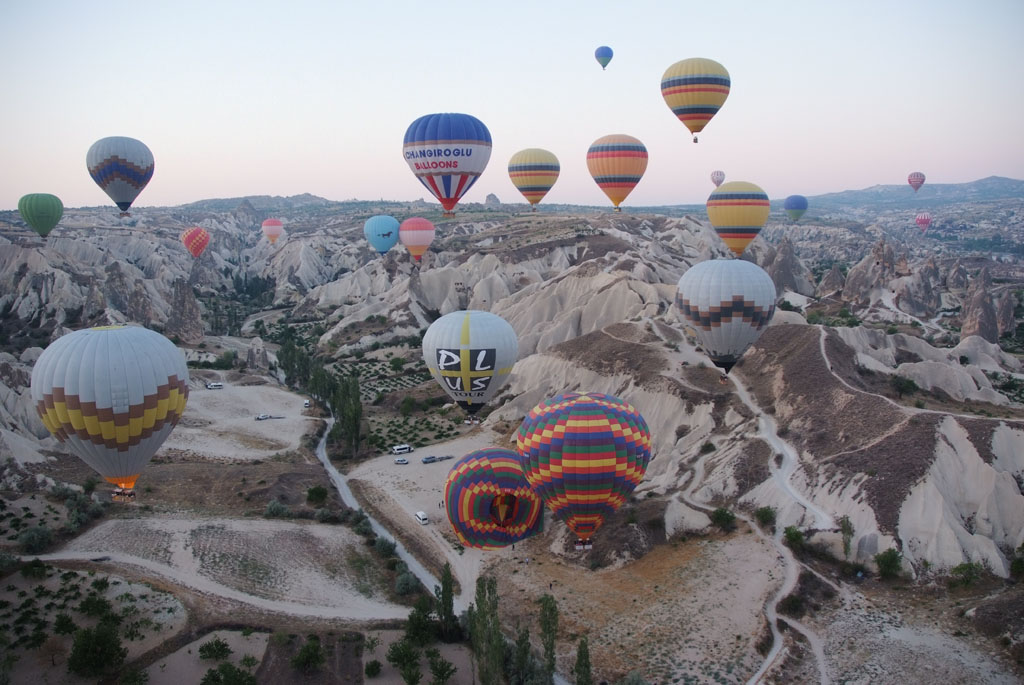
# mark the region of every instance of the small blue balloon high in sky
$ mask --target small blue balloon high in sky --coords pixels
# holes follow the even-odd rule
[[[613,56],[613,50],[607,46],[600,46],[595,51],[595,58],[602,67],[602,71],[607,67]]]

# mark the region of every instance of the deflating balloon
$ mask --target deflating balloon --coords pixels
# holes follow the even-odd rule
[[[725,172],[718,170],[711,172],[711,179],[715,186],[718,187],[724,182],[725,178]]]
[[[688,269],[678,281],[676,304],[685,322],[694,328],[698,339],[713,363],[728,372],[751,344],[757,340],[774,315],[776,292],[772,278],[756,264],[738,259],[715,259],[698,263]]]
[[[601,525],[606,517],[621,506],[643,477],[651,457],[651,436],[645,420],[635,408],[618,398],[598,393],[567,393],[542,402],[532,409],[521,424],[517,434],[517,447],[527,480],[555,516],[564,521],[582,541],[587,541]]]
[[[799,220],[808,209],[808,201],[806,197],[799,195],[791,195],[786,198],[784,202],[784,209],[793,221]]]
[[[594,180],[612,202],[618,212],[619,206],[626,198],[641,179],[646,169],[648,160],[647,150],[641,141],[628,135],[614,134],[597,139],[590,147],[587,154],[587,166]]]
[[[265,220],[262,224],[262,229],[263,233],[272,245],[273,245],[284,232],[282,221],[273,218]]]
[[[206,248],[210,241],[210,234],[204,229],[200,227],[192,227],[185,230],[181,235],[182,242],[194,258],[198,258]]]
[[[603,71],[610,62],[613,56],[613,50],[607,46],[600,46],[595,51],[595,58],[602,67]]]
[[[724,184],[711,193],[706,204],[709,219],[716,232],[727,246],[739,257],[759,232],[766,222],[770,212],[770,204],[767,194],[755,184],[737,181],[733,181]]]
[[[18,206],[19,213],[22,217],[36,233],[45,238],[61,219],[63,212],[63,204],[57,196],[45,193],[36,193],[26,195],[19,199]]]
[[[170,433],[184,411],[188,394],[188,372],[183,354],[164,336],[144,328],[131,326],[109,326],[76,331],[59,338],[46,348],[35,363],[31,379],[31,397],[46,428],[60,441],[108,481],[126,489],[132,488],[139,474]]]
[[[492,141],[488,129],[481,121],[470,115],[457,113],[440,113],[426,115],[415,120],[406,131],[403,147],[404,157],[416,177],[441,203],[448,214],[453,213],[456,204],[477,180],[484,170],[490,157]]]
[[[370,218],[364,223],[364,235],[371,246],[381,254],[387,253],[399,240],[399,222],[394,217],[387,215],[378,215]]]
[[[154,158],[148,147],[139,140],[126,137],[107,137],[95,142],[87,152],[87,167],[91,177],[121,210],[123,215],[127,215],[127,210],[152,178],[154,170]]]
[[[534,208],[543,198],[553,186],[559,177],[560,167],[557,157],[552,153],[546,150],[535,148],[530,148],[519,151],[512,156],[508,165],[508,171],[511,181]]]
[[[932,220],[931,214],[924,212],[917,215],[916,220],[917,225],[921,228],[921,233],[924,234],[927,230]]]
[[[442,316],[431,324],[424,335],[422,345],[424,360],[431,374],[449,396],[468,412],[473,415],[487,402],[491,400],[506,383],[518,356],[518,341],[514,329],[501,317],[488,312],[475,310],[459,310]]]
[[[908,182],[913,188],[916,193],[925,182],[926,178],[924,174],[920,172],[913,172],[908,175]]]
[[[542,531],[543,520],[541,499],[532,489],[523,472],[518,453],[509,450],[489,447],[469,453],[454,464],[447,477],[444,490],[445,507],[456,536],[464,546],[485,550],[506,547]]]
[[[418,263],[435,237],[435,228],[431,221],[419,217],[413,217],[402,222],[399,231],[399,240]]]
[[[673,64],[664,72],[661,82],[661,92],[667,105],[677,117],[694,135],[693,142],[697,143],[697,136],[720,109],[728,97],[731,83],[728,71],[716,61],[703,58],[691,58]]]

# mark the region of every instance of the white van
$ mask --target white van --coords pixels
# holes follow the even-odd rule
[[[421,511],[415,512],[415,518],[421,525],[425,525],[429,523],[429,519],[425,512]]]
[[[222,382],[210,382],[206,384],[206,389],[223,389],[224,386]]]
[[[402,454],[409,453],[413,451],[413,447],[407,444],[401,444],[399,445],[395,445],[390,448],[391,454]]]

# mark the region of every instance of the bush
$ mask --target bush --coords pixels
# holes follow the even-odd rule
[[[884,579],[890,579],[898,576],[901,568],[902,554],[894,548],[891,548],[873,556],[878,568],[880,577]]]
[[[735,526],[735,515],[727,509],[721,507],[714,510],[710,517],[712,523],[720,528],[724,531],[732,530]]]
[[[319,508],[315,511],[314,516],[315,520],[321,523],[336,524],[341,521],[339,515],[325,508]]]
[[[968,587],[981,578],[983,568],[980,563],[972,562],[968,562],[957,565],[951,569],[951,573],[950,586],[962,585]]]
[[[223,662],[215,669],[209,669],[200,682],[200,685],[257,685],[256,677],[252,674],[235,666],[229,662]]]
[[[21,569],[21,575],[27,578],[40,579],[45,578],[48,566],[39,559],[37,558],[24,564]]]
[[[802,551],[805,545],[805,538],[803,532],[794,526],[787,526],[784,531],[784,540],[786,545],[796,552]]]
[[[755,518],[762,527],[774,527],[776,520],[776,511],[774,507],[767,506],[759,508],[754,512]]]
[[[714,444],[710,442],[705,442],[700,449],[700,454],[707,454],[716,450],[716,448]]]
[[[399,574],[396,579],[395,584],[395,590],[396,594],[404,596],[416,591],[419,587],[419,583],[416,577],[407,571]]]
[[[18,537],[18,543],[23,553],[30,554],[37,554],[46,550],[53,542],[53,533],[47,526],[36,526],[28,529],[21,532]]]
[[[1010,564],[1010,575],[1014,578],[1020,578],[1024,577],[1024,558],[1019,557],[1012,560]]]
[[[307,641],[300,650],[296,656],[292,658],[291,662],[293,667],[307,674],[317,670],[326,661],[326,657],[320,643],[319,638],[314,635],[310,635]]]
[[[368,536],[373,534],[372,526],[368,518],[363,518],[354,526],[353,530],[358,534],[364,536]]]
[[[395,555],[396,547],[396,543],[393,541],[384,537],[378,537],[375,542],[375,550],[384,558],[392,557]]]
[[[279,500],[275,499],[269,502],[266,507],[263,516],[269,518],[287,518],[291,516],[291,510]]]
[[[319,485],[309,488],[307,491],[307,502],[314,506],[322,506],[326,500],[329,493],[325,487]]]
[[[365,675],[369,678],[373,678],[380,674],[382,667],[382,663],[378,660],[374,659],[367,663],[364,670]]]
[[[199,654],[201,659],[220,660],[226,658],[233,652],[227,642],[220,638],[216,638],[199,646]]]
[[[109,623],[102,622],[94,628],[79,630],[75,635],[73,646],[68,661],[68,671],[84,677],[97,677],[109,670],[115,670],[123,664],[128,650],[123,648],[117,633],[117,627]]]

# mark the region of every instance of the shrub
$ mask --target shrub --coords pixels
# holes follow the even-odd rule
[[[878,567],[879,575],[884,579],[889,579],[897,577],[901,568],[902,555],[896,548],[891,548],[873,556]]]
[[[981,578],[983,567],[978,562],[968,562],[957,565],[951,569],[951,576],[950,586],[961,585],[968,587]]]
[[[199,646],[199,654],[201,659],[220,660],[226,658],[233,652],[227,642],[220,638],[216,638]]]
[[[115,670],[123,664],[128,650],[121,646],[116,625],[102,622],[92,629],[87,628],[77,631],[68,661],[68,671],[84,677],[98,677],[108,670]]]
[[[805,538],[803,532],[794,526],[787,526],[784,531],[784,540],[786,545],[796,552],[802,551],[805,545]]]
[[[369,678],[373,678],[380,674],[382,667],[382,663],[378,660],[374,659],[367,663],[364,670],[365,675]]]
[[[318,637],[314,635],[310,635],[307,641],[291,661],[293,667],[307,674],[317,670],[327,660]]]
[[[24,553],[31,554],[37,554],[42,552],[48,548],[53,542],[53,533],[47,526],[36,526],[22,531],[18,536],[18,542],[21,549]]]
[[[24,564],[21,569],[21,575],[27,578],[40,579],[45,578],[48,566],[39,559],[37,558]]]
[[[321,523],[336,524],[341,521],[339,515],[325,508],[319,508],[315,511],[314,516],[315,520]]]
[[[368,518],[363,518],[354,526],[353,530],[358,534],[364,536],[368,536],[373,534],[372,526]]]
[[[416,591],[419,587],[419,583],[416,577],[407,571],[399,574],[396,579],[395,584],[395,590],[396,594],[404,596]]]
[[[291,509],[278,500],[274,499],[269,502],[266,507],[263,516],[269,518],[287,518],[291,516]]]
[[[329,493],[325,487],[319,485],[309,488],[307,491],[307,502],[314,506],[321,506],[326,500]]]
[[[94,617],[102,617],[109,614],[112,610],[112,604],[106,599],[94,594],[90,594],[76,607],[79,612],[87,616]]]
[[[387,558],[395,555],[396,547],[396,543],[393,541],[384,537],[378,537],[375,542],[375,549],[382,557]]]
[[[720,528],[724,531],[732,530],[735,526],[735,515],[730,511],[721,507],[714,510],[710,516],[712,523]]]
[[[779,602],[777,608],[779,613],[796,618],[800,618],[804,613],[805,609],[803,599],[799,596],[795,594],[789,594]]]
[[[755,517],[759,524],[765,527],[774,527],[776,520],[776,511],[774,507],[768,506],[757,508],[754,513]]]
[[[252,674],[235,666],[229,662],[225,662],[218,665],[216,669],[209,669],[200,682],[200,685],[257,685],[256,677]]]
[[[700,449],[700,454],[707,454],[716,450],[716,448],[714,444],[710,442],[705,442]]]
[[[85,481],[83,485],[83,490],[86,495],[90,494],[94,492],[97,485],[98,481],[95,477],[89,476]]]
[[[73,634],[77,629],[77,627],[70,615],[66,613],[59,613],[55,616],[54,625],[54,629],[57,634]]]

